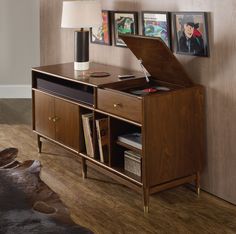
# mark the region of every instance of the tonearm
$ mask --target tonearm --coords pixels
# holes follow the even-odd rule
[[[150,82],[149,77],[148,79],[148,74],[145,68],[142,63],[142,59],[137,60],[139,61],[140,65],[141,68],[145,76],[146,80],[146,82]]]

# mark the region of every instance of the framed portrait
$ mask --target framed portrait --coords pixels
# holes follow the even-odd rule
[[[94,27],[90,29],[90,39],[91,43],[93,43],[105,45],[112,45],[111,31],[111,27],[110,12],[108,11],[103,10],[102,13],[102,25],[99,27]]]
[[[170,28],[169,13],[167,12],[156,12],[146,11],[142,11],[142,22],[143,34],[144,36],[157,37],[161,38],[170,49],[171,47],[170,32]]]
[[[208,31],[207,22],[207,12],[172,12],[172,19],[175,49],[175,52],[179,54],[208,57],[209,55]]]
[[[117,12],[113,12],[113,17],[114,35],[114,40],[115,46],[126,47],[126,45],[123,41],[123,40],[119,38],[119,35],[124,34],[134,34],[132,35],[138,34],[138,12],[127,12],[115,11]]]

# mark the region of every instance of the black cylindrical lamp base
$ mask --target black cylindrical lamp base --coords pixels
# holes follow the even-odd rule
[[[88,70],[89,68],[89,31],[85,31],[81,30],[83,31],[76,31],[75,34],[75,52],[74,69],[77,70]]]

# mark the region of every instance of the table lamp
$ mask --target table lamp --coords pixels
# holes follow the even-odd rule
[[[72,28],[76,29],[75,34],[75,49],[74,70],[82,71],[89,69],[89,28],[93,27],[97,27],[102,25],[102,16],[101,3],[96,0],[79,0],[75,1],[63,1],[62,15],[61,28]]]

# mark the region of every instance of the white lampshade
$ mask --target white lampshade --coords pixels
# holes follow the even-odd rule
[[[101,10],[102,12],[100,1],[94,0],[78,0],[76,1],[64,1],[63,4],[62,16],[61,27],[64,28],[73,28],[77,29],[82,28],[87,28],[94,27],[102,25],[102,15]]]

